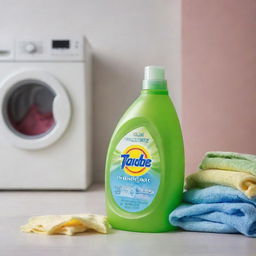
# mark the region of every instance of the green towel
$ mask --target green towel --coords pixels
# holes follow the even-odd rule
[[[225,170],[238,171],[250,173],[253,175],[256,175],[256,155],[245,154],[230,152],[226,152],[216,151],[214,152],[207,152],[199,167],[201,170],[214,169],[220,169]]]

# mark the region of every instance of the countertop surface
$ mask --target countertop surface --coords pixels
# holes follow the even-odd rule
[[[0,256],[16,255],[37,256],[45,255],[49,256],[54,255],[70,255],[74,256],[79,255],[110,255],[126,256],[145,255],[178,255],[198,256],[202,255],[207,256],[219,255],[224,256],[229,255],[236,256],[252,256],[256,255],[256,240],[237,234],[217,234],[179,231],[164,233],[138,233],[115,230],[111,233],[106,235],[95,233],[89,233],[73,236],[64,236],[60,235],[52,236],[22,233],[18,230],[21,225],[25,224],[30,216],[53,214],[92,213],[105,214],[104,190],[102,185],[93,185],[88,191],[84,192],[71,191],[67,192],[39,191],[4,191],[0,192],[1,211],[0,212]]]

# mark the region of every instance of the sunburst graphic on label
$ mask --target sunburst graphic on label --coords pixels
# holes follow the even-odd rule
[[[132,176],[140,176],[148,172],[150,169],[152,165],[152,160],[150,155],[146,148],[143,147],[139,145],[133,145],[128,147],[122,152],[121,157],[122,161],[121,164],[121,168],[128,174]]]

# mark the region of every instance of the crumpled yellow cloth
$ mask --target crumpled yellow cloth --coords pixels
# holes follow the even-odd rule
[[[203,188],[215,185],[220,185],[229,186],[237,189],[244,193],[247,197],[251,198],[256,196],[256,176],[243,172],[233,171],[214,169],[210,169],[208,170],[201,170],[197,172],[186,177],[186,182],[185,189],[189,189],[197,187]]]
[[[26,232],[37,233],[51,235],[57,234],[72,235],[83,232],[93,230],[103,234],[109,233],[110,225],[107,220],[106,216],[91,214],[76,214],[72,215],[54,215],[38,216],[30,218],[27,224],[21,227],[21,231]]]

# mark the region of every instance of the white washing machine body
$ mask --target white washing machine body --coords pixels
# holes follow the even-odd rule
[[[86,189],[92,181],[91,164],[91,97],[91,50],[86,40],[82,37],[67,38],[21,39],[0,41],[0,164],[0,189]]]

